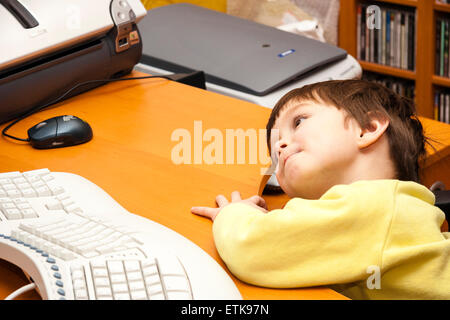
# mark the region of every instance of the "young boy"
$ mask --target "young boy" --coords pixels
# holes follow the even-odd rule
[[[353,299],[450,299],[450,233],[442,233],[440,229],[445,217],[443,212],[434,205],[434,195],[419,183],[419,159],[425,154],[423,128],[414,114],[414,107],[411,102],[379,84],[358,80],[346,80],[317,83],[293,90],[281,98],[273,110],[267,125],[268,147],[278,162],[276,174],[281,188],[292,198],[283,209],[268,211],[263,199],[257,195],[243,201],[235,190],[231,196],[232,204],[221,194],[216,199],[219,208],[193,207],[192,212],[212,219],[214,240],[220,256],[234,275],[245,282],[261,286],[280,288],[327,286]],[[278,135],[271,135],[272,129],[277,129]]]

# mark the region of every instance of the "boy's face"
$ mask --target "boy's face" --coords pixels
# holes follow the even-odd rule
[[[271,148],[274,156],[278,158],[278,163],[276,175],[279,183],[283,190],[291,197],[300,197],[310,199],[317,199],[335,184],[349,183],[352,179],[352,168],[357,165],[357,156],[360,151],[356,142],[361,130],[356,120],[346,117],[346,112],[333,106],[324,105],[311,101],[291,101],[284,106],[275,122],[273,129],[278,129],[279,131],[272,131],[271,138]]]

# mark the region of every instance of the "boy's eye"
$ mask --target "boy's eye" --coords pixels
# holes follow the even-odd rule
[[[294,122],[294,126],[296,127],[301,124],[301,121],[302,123],[304,119],[305,121],[305,117],[302,116],[300,117],[295,118]]]

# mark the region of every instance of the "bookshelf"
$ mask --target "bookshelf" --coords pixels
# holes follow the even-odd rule
[[[415,84],[415,99],[417,107],[417,111],[419,115],[433,119],[435,116],[434,103],[435,105],[435,90],[442,88],[448,88],[450,91],[450,78],[439,76],[435,74],[435,55],[436,45],[435,41],[436,29],[436,18],[440,16],[447,16],[450,20],[450,4],[445,4],[439,3],[435,0],[379,0],[375,1],[363,0],[341,0],[341,5],[339,23],[339,45],[354,57],[358,57],[357,50],[357,12],[359,4],[370,4],[403,6],[410,10],[414,10],[416,19],[415,28],[415,40],[416,44],[415,67],[413,71],[389,66],[376,63],[359,60],[364,72],[372,72],[413,81]]]

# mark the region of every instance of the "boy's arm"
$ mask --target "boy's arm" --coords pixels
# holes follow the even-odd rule
[[[353,282],[368,279],[375,265],[381,268],[381,255],[392,214],[394,190],[385,190],[380,195],[379,190],[363,190],[353,185],[340,185],[332,188],[318,200],[293,199],[286,204],[285,208],[265,213],[244,203],[232,203],[223,208],[214,221],[213,228],[214,239],[218,252],[232,273],[245,282],[263,286],[281,288],[326,285]],[[376,198],[370,192],[377,192]]]

